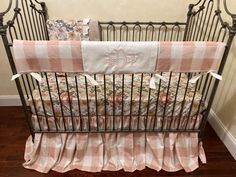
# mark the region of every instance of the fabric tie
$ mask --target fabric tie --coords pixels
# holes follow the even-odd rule
[[[31,76],[39,82],[43,81],[42,80],[42,78],[40,74],[32,72],[33,73],[30,73]],[[18,78],[23,74],[17,74],[13,75],[11,79],[12,81],[16,79],[17,78]]]
[[[90,82],[93,86],[98,86],[99,84],[98,83],[94,78],[87,74],[80,74],[86,77]]]
[[[195,76],[188,81],[193,84],[197,82],[205,73],[204,74],[200,74]],[[209,73],[215,78],[219,80],[222,80],[222,76],[218,74],[213,72],[214,71],[208,71],[207,74]]]
[[[156,82],[158,82],[160,80],[165,81],[163,82],[167,82],[166,78],[159,74],[155,74],[155,75],[151,77],[149,87],[152,89],[156,89]]]
[[[94,78],[87,74],[80,74],[86,77],[93,86],[98,86],[99,84],[98,83]],[[30,73],[31,76],[39,82],[43,81],[42,80],[42,78],[40,74],[36,73],[32,73],[34,72]],[[12,81],[16,79],[17,78],[18,78],[23,74],[17,74],[13,75],[11,79]]]

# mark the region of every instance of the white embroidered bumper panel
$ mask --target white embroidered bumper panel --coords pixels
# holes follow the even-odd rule
[[[143,73],[141,72],[147,73],[147,72],[151,73],[155,72],[155,68],[158,56],[159,44],[158,42],[110,42],[82,41],[81,45],[82,51],[84,70],[85,73],[101,73],[105,74],[124,73]]]

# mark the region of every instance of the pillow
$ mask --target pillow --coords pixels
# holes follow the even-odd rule
[[[99,30],[97,21],[93,21],[88,19],[83,19],[85,20],[47,20],[47,28],[50,40],[93,40],[95,41],[100,40]]]

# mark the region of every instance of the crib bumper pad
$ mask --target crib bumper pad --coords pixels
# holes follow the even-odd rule
[[[115,133],[111,134],[107,133],[96,133],[83,134],[35,134],[35,140],[33,144],[30,136],[28,139],[26,145],[24,158],[26,162],[22,165],[26,168],[36,170],[40,172],[46,173],[52,170],[59,172],[64,172],[75,169],[92,172],[99,172],[103,170],[115,171],[118,170],[123,169],[130,172],[137,170],[142,170],[148,167],[157,171],[163,170],[171,172],[183,169],[187,172],[190,172],[198,168],[198,157],[200,157],[203,163],[206,163],[206,158],[201,141],[199,144],[198,133],[128,133]]]
[[[220,42],[122,42],[118,41],[114,42],[100,41],[28,41],[14,40],[13,45],[14,59],[18,74],[32,72],[65,72],[80,73],[95,74],[100,73],[104,74],[125,73],[150,73],[171,71],[176,72],[202,72],[215,71],[217,68],[217,63],[222,57],[225,45]]]

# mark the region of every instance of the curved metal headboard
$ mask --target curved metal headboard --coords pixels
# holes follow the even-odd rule
[[[0,16],[3,16],[10,11],[12,4],[12,0],[9,0],[9,2],[8,6],[6,10],[2,12],[0,12]]]
[[[224,0],[223,5],[224,3],[224,8],[227,14],[231,16],[232,17],[236,17],[236,14],[233,13],[229,11],[228,6],[226,1],[228,0]],[[218,9],[220,9],[220,0],[218,0]]]
[[[235,14],[231,12],[230,11],[228,7],[227,0],[222,0],[223,1],[224,11],[234,20],[236,20],[235,17],[236,19],[236,14]],[[198,2],[194,4],[190,4],[189,8],[190,7],[192,9],[197,6],[200,5],[199,10],[201,10],[201,9],[205,4],[207,1],[208,0],[199,0]],[[225,23],[227,23],[223,21],[221,15],[220,16],[221,12],[221,7],[220,3],[221,5],[221,0],[215,0],[217,1],[217,6],[216,4],[217,8],[217,9],[215,10],[219,12],[219,16],[222,23],[222,24]],[[202,5],[201,3],[202,1]]]
[[[46,40],[48,39],[48,35],[46,27],[46,21],[48,18],[47,8],[45,3],[44,2],[40,2],[37,0],[9,0],[8,6],[7,7],[5,11],[1,12],[0,13],[0,34],[3,36],[7,36],[7,38],[3,40],[8,41],[7,46],[11,45],[12,41],[16,38],[18,39],[37,40]],[[4,18],[6,14],[12,12],[13,9],[13,14],[6,22]]]
[[[6,10],[1,12],[0,13],[0,18],[2,15],[2,17],[10,11],[12,7],[13,3],[13,1],[11,0],[9,0],[9,2]],[[43,13],[47,13],[47,10],[45,2],[39,2],[38,0],[34,0],[35,2],[36,3],[40,5],[42,9],[41,10],[46,12]],[[15,5],[14,10],[18,9],[19,7],[19,0],[15,0]],[[31,0],[30,1],[31,4],[29,4],[33,7],[35,7],[35,5],[33,1]],[[14,19],[15,14],[12,19],[13,21]],[[37,10],[39,10],[38,8]]]

